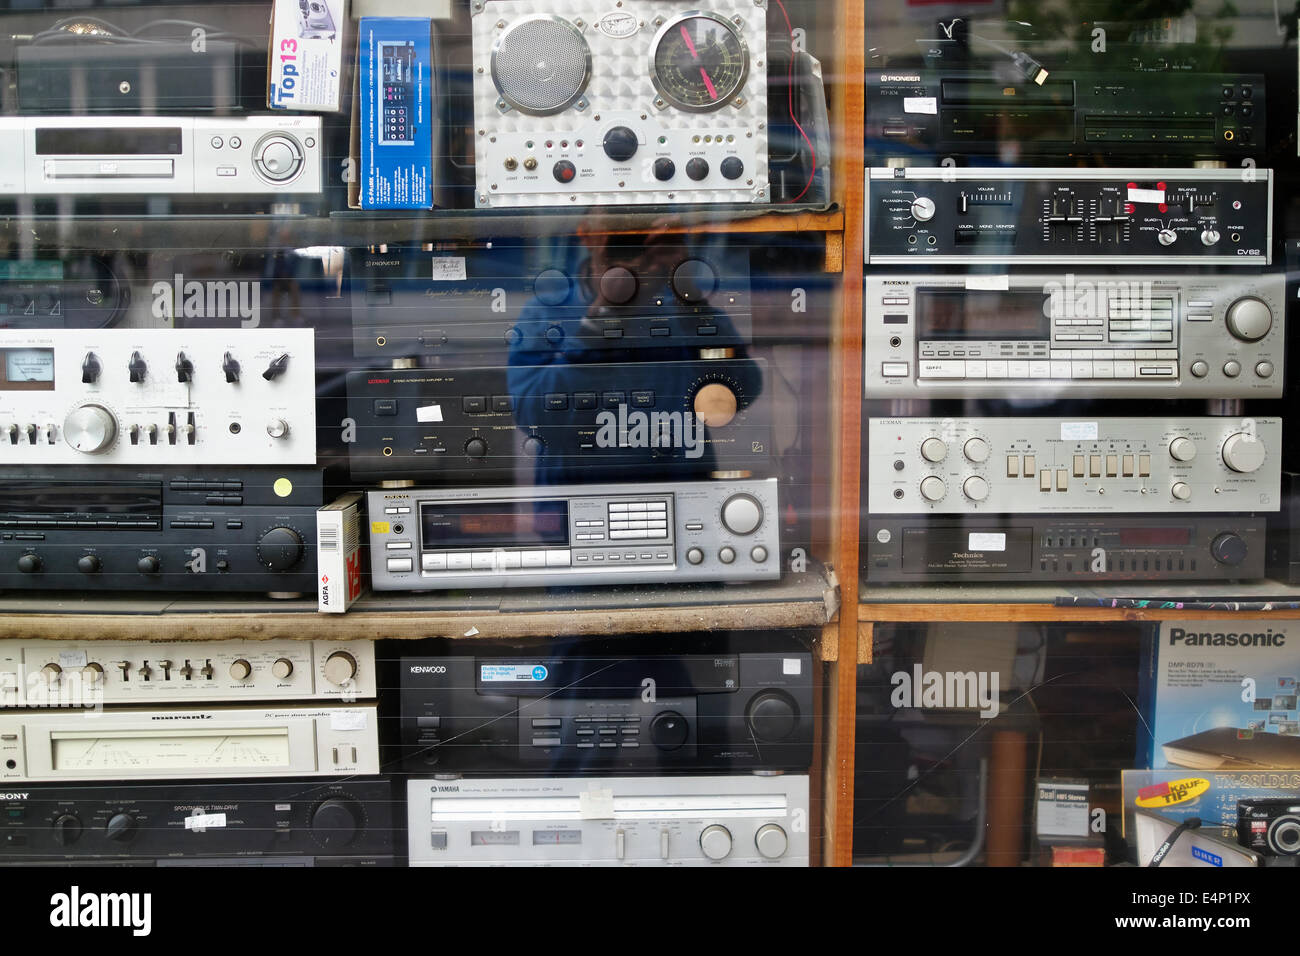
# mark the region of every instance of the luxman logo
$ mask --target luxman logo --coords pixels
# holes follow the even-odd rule
[[[925,672],[919,663],[911,673],[900,671],[893,674],[890,680],[895,689],[891,692],[891,703],[897,708],[963,709],[979,707],[981,717],[989,719],[999,714],[999,675],[998,671],[984,672]]]
[[[1265,632],[1190,632],[1178,627],[1169,629],[1169,645],[1224,647],[1285,647],[1287,634],[1274,632],[1270,628]]]
[[[158,319],[191,318],[240,318],[242,327],[255,329],[260,323],[260,281],[186,281],[182,273],[176,273],[172,282],[162,281],[155,282],[152,287],[153,296],[152,315]]]
[[[50,923],[53,927],[72,928],[85,927],[114,928],[126,927],[131,928],[134,936],[148,936],[151,931],[151,893],[81,893],[78,886],[73,885],[68,893],[54,894],[50,899],[51,908]]]
[[[691,412],[629,411],[625,404],[619,404],[617,415],[609,409],[598,413],[596,420],[597,428],[596,445],[603,448],[683,448],[687,459],[699,459],[704,453],[704,421]]]

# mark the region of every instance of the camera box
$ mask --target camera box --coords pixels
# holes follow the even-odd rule
[[[353,107],[351,144],[352,174],[349,186],[349,207],[360,209],[428,209],[434,206],[436,188],[434,159],[439,153],[438,93],[431,19],[425,18],[397,18],[369,17],[359,20],[357,66]]]
[[[362,541],[364,494],[354,491],[317,511],[318,610],[327,613],[344,613],[365,590],[363,574]]]
[[[1182,769],[1160,770],[1124,770],[1121,774],[1123,802],[1123,836],[1132,845],[1135,819],[1138,810],[1152,811],[1177,822],[1198,816],[1205,827],[1235,828],[1237,824],[1237,804],[1239,800],[1300,795],[1300,771],[1256,771],[1191,773]]]
[[[347,0],[273,0],[268,58],[267,103],[271,109],[336,112],[341,110],[341,90],[343,71],[343,51],[347,48],[349,23]]]
[[[1297,680],[1300,676],[1300,620],[1224,620],[1164,621],[1144,649],[1139,694],[1140,709],[1138,763],[1156,769],[1179,767],[1205,771],[1288,769],[1300,768],[1300,711],[1297,702]]]

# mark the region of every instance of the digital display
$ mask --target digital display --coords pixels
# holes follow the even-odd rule
[[[54,383],[54,353],[52,349],[3,349],[4,361],[5,381],[7,385],[23,388],[46,385],[52,390]]]
[[[569,543],[567,502],[563,500],[529,500],[484,503],[422,504],[420,509],[423,550],[465,548],[512,548],[538,546],[565,546]]]
[[[160,517],[162,512],[162,489],[158,483],[97,484],[93,483],[59,483],[28,481],[9,481],[0,486],[0,513],[9,516],[45,515],[49,516],[84,515]]]
[[[959,290],[923,290],[918,290],[916,305],[918,336],[920,341],[951,340],[999,341],[1004,340],[1050,340],[1050,320],[1044,310],[1044,295],[1038,292]]]
[[[58,260],[0,260],[0,280],[29,282],[44,281],[61,281],[64,277],[64,263]]]
[[[35,150],[37,155],[70,156],[74,155],[97,156],[180,155],[182,151],[182,131],[180,127],[93,127],[47,128],[38,127],[35,131]]]
[[[1132,547],[1157,546],[1184,546],[1192,543],[1192,530],[1187,527],[1160,528],[1156,527],[1137,527],[1121,529],[1119,533],[1121,546]]]

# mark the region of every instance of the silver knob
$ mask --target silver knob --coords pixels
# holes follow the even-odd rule
[[[1190,369],[1192,376],[1199,378],[1203,378],[1208,375],[1209,367],[1206,362],[1199,360],[1191,365]]]
[[[926,197],[918,197],[911,203],[911,214],[918,221],[924,222],[932,219],[936,211],[936,205],[934,201]]]
[[[701,849],[707,859],[718,861],[727,857],[731,852],[733,843],[730,831],[724,826],[715,824],[707,827],[701,832],[700,839]]]
[[[736,553],[734,549],[728,546],[725,546],[719,550],[719,560],[724,564],[730,564],[734,562],[736,557]]]
[[[749,535],[759,528],[763,519],[763,508],[757,499],[750,495],[740,494],[728,498],[722,506],[721,519],[725,528],[732,533],[738,535]]]
[[[692,547],[687,551],[686,556],[689,563],[693,565],[698,565],[702,563],[704,559],[704,552],[699,547]]]
[[[356,676],[358,668],[357,661],[350,653],[343,651],[336,651],[328,656],[324,665],[324,676],[331,683],[337,686],[343,685],[350,681]]]
[[[1270,332],[1273,322],[1273,315],[1269,305],[1255,297],[1245,297],[1234,302],[1225,312],[1225,323],[1228,330],[1234,337],[1242,341],[1253,342],[1262,339]]]
[[[931,502],[936,502],[941,500],[946,494],[946,486],[943,480],[934,476],[928,476],[921,482],[920,489],[921,494],[924,499]]]
[[[1275,370],[1273,363],[1268,361],[1262,361],[1256,364],[1255,371],[1258,377],[1264,378],[1268,378],[1272,376]]]
[[[275,439],[280,439],[285,437],[289,432],[290,428],[288,423],[282,419],[277,418],[270,421],[266,427],[266,431],[269,436]]]
[[[929,438],[924,440],[921,446],[921,452],[922,456],[927,462],[936,463],[943,461],[947,454],[948,450],[947,444],[943,440],[936,438]]]
[[[48,663],[41,668],[39,672],[40,676],[47,685],[53,686],[58,684],[63,669],[58,664],[52,663]]]
[[[990,453],[990,447],[987,441],[981,438],[972,438],[965,442],[963,449],[964,456],[970,461],[974,463],[982,463],[988,460]]]
[[[118,427],[117,419],[108,409],[101,405],[90,403],[74,408],[65,419],[63,429],[64,439],[73,449],[86,454],[97,454],[110,448],[116,439]]]
[[[104,672],[102,667],[99,663],[91,662],[84,666],[81,670],[82,681],[89,685],[96,685],[102,680]]]
[[[1266,458],[1266,449],[1263,442],[1255,435],[1247,433],[1236,433],[1228,438],[1222,449],[1223,462],[1232,470],[1239,473],[1252,473],[1262,466]]]
[[[778,859],[786,853],[789,845],[788,836],[783,828],[776,824],[766,824],[758,829],[755,835],[755,844],[760,855],[767,859]]]
[[[293,673],[293,665],[291,661],[285,658],[279,658],[272,664],[272,673],[275,678],[279,680],[285,680]]]
[[[1172,487],[1171,491],[1174,498],[1178,500],[1185,501],[1190,499],[1192,495],[1192,490],[1191,486],[1184,482],[1176,482]]]
[[[1157,237],[1159,244],[1166,247],[1174,244],[1177,240],[1177,234],[1173,229],[1164,228],[1158,232]]]
[[[1193,460],[1196,454],[1196,449],[1195,445],[1191,440],[1184,437],[1177,437],[1169,444],[1169,453],[1174,460],[1181,462],[1187,462]]]
[[[243,681],[248,679],[251,675],[252,668],[249,662],[244,659],[238,659],[231,663],[229,671],[231,678],[237,681]]]
[[[1211,246],[1217,243],[1220,239],[1220,235],[1218,231],[1213,229],[1206,229],[1201,232],[1200,238],[1204,246]]]
[[[1234,360],[1230,360],[1224,364],[1223,369],[1224,374],[1231,379],[1239,376],[1242,370],[1240,363]]]
[[[987,481],[983,477],[977,476],[973,476],[966,479],[963,485],[963,492],[968,499],[978,502],[984,500],[988,497],[989,491],[989,486]]]
[[[751,549],[750,555],[752,560],[756,563],[760,564],[764,563],[768,559],[769,553],[767,549],[761,545],[757,545]]]
[[[257,142],[252,151],[256,171],[265,179],[274,183],[286,183],[294,178],[303,166],[303,154],[295,139],[283,133],[269,133]]]

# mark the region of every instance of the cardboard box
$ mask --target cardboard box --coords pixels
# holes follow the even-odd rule
[[[434,160],[440,151],[439,101],[431,19],[425,18],[368,18],[359,21],[356,79],[354,91],[351,138],[352,176],[349,185],[349,207],[360,209],[429,209],[434,205],[437,186]]]
[[[317,511],[317,524],[318,610],[327,613],[344,613],[365,590],[364,565],[362,558],[362,530],[364,526],[364,493],[352,492]]]
[[[1205,827],[1236,828],[1238,799],[1300,795],[1300,770],[1195,773],[1182,769],[1124,770],[1121,774],[1123,805],[1122,834],[1132,847],[1135,819],[1138,809],[1152,811],[1177,822],[1193,816],[1199,817]]]
[[[342,108],[343,53],[350,48],[350,24],[346,0],[273,0],[273,6],[268,54],[267,105],[273,109],[337,112]]]

